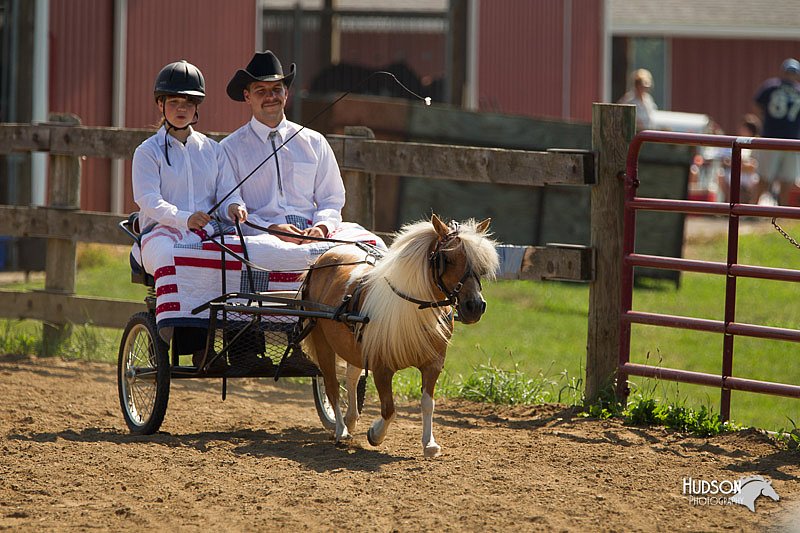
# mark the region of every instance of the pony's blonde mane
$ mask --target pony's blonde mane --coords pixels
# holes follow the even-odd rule
[[[448,316],[450,308],[430,309],[418,309],[418,305],[402,299],[392,291],[389,282],[400,292],[420,300],[433,301],[438,299],[431,285],[428,256],[439,236],[431,223],[425,220],[404,226],[397,235],[387,254],[365,278],[366,295],[361,312],[371,319],[364,331],[362,342],[363,353],[373,362],[377,357],[387,366],[394,370],[420,365],[439,356],[435,346],[449,343],[451,335]],[[477,275],[493,278],[498,267],[499,262],[494,243],[485,233],[477,232],[475,220],[468,220],[460,226],[459,235],[468,263]]]

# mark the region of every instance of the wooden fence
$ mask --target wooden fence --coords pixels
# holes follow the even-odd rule
[[[342,217],[374,228],[374,174],[408,176],[489,183],[540,186],[551,184],[592,186],[591,246],[529,246],[519,250],[524,256],[520,269],[512,278],[540,280],[551,279],[590,281],[587,351],[586,397],[591,402],[614,380],[619,342],[620,284],[620,261],[622,246],[623,181],[627,148],[634,134],[634,106],[595,104],[593,108],[593,151],[554,150],[539,152],[374,140],[368,128],[348,128],[343,135],[328,136],[341,168],[349,196]],[[144,303],[75,296],[75,243],[130,244],[129,238],[117,228],[121,215],[79,211],[81,156],[130,159],[136,147],[154,132],[146,130],[80,126],[68,117],[53,116],[48,124],[0,124],[0,153],[49,151],[48,207],[0,206],[0,235],[47,237],[46,278],[44,291],[0,291],[0,318],[43,320],[45,353],[53,353],[74,323],[123,328],[131,314],[145,309]],[[225,134],[210,134],[218,140]],[[127,280],[108,280],[124,284]]]

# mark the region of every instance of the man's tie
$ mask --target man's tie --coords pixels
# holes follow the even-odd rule
[[[283,191],[281,175],[275,139],[277,135],[277,131],[271,131],[269,134],[269,139],[271,143],[273,150],[273,157],[275,161],[276,168],[279,193],[283,197]]]

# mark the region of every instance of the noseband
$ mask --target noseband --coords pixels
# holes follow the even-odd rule
[[[447,289],[443,277],[446,270],[444,252],[445,246],[459,236],[459,224],[453,220],[450,224],[450,231],[444,238],[440,239],[428,257],[429,267],[437,288],[446,295],[446,299],[437,301],[430,301],[420,300],[402,293],[397,289],[386,279],[388,285],[396,295],[410,302],[417,304],[419,309],[437,308],[447,306],[454,306],[458,304],[458,296],[466,280],[471,277],[475,277],[480,287],[480,280],[469,264],[464,273],[452,290]]]

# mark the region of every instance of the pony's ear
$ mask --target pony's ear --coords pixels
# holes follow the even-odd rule
[[[439,236],[441,240],[442,239],[446,238],[449,233],[449,229],[439,218],[436,214],[432,214],[431,223]]]
[[[476,227],[476,232],[481,233],[486,233],[488,229],[491,222],[491,218],[486,218],[486,219],[478,223]]]

